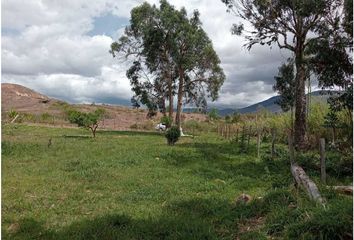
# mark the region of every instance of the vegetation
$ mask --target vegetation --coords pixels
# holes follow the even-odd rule
[[[69,122],[72,123],[76,124],[80,127],[83,127],[87,129],[90,129],[92,133],[94,138],[95,138],[99,120],[102,118],[105,112],[104,109],[98,109],[93,112],[87,113],[86,113],[75,110],[69,110],[67,113]]]
[[[205,113],[207,98],[216,99],[225,77],[212,43],[203,29],[197,9],[189,16],[184,8],[177,10],[165,0],[161,0],[159,8],[146,2],[132,9],[130,23],[118,41],[112,43],[110,52],[113,56],[120,55],[133,62],[126,74],[134,92],[131,102],[136,109],[142,104],[148,108],[148,118],[154,117],[160,111],[163,116],[159,121],[168,127],[165,135],[155,132],[97,131],[98,125],[106,112],[93,104],[94,112],[82,112],[64,102],[58,102],[51,106],[65,112],[70,123],[91,130],[94,140],[82,129],[52,128],[19,124],[5,124],[2,128],[2,236],[7,239],[197,239],[353,239],[353,197],[337,193],[333,187],[353,184],[353,140],[352,23],[352,0],[331,1],[327,0],[269,1],[265,0],[222,0],[230,10],[254,27],[246,37],[248,50],[255,44],[277,45],[292,52],[292,58],[280,67],[273,89],[281,95],[278,103],[285,112],[277,115],[260,108],[255,114],[232,114],[222,119],[214,107],[207,115],[208,119],[202,122],[195,120],[183,121],[182,104],[193,104]],[[328,99],[328,103],[305,101],[305,81],[311,72],[318,78],[320,87],[327,88],[338,86],[344,90]],[[294,182],[301,184],[293,169],[295,165],[318,186],[322,196],[320,203],[312,201]],[[31,113],[22,113],[18,121],[54,122],[54,116],[46,112],[38,116]],[[140,123],[136,117],[129,128],[139,130],[151,130],[155,124],[152,119]],[[233,26],[233,33],[241,35],[245,28],[242,24]],[[319,141],[326,142],[326,153],[319,154]],[[181,125],[193,138],[181,138]],[[177,100],[176,118],[173,124],[173,109],[175,96]],[[322,165],[325,154],[327,176],[324,178]],[[20,115],[12,109],[7,115],[11,119]],[[295,152],[292,147],[292,138],[287,137],[294,132]],[[295,122],[292,114],[295,106]],[[136,113],[144,110],[131,110]]]
[[[233,33],[239,35],[246,32],[245,38],[249,41],[246,44],[249,50],[256,44],[267,45],[277,44],[280,49],[286,49],[292,52],[296,68],[295,83],[295,115],[294,138],[296,148],[301,149],[306,149],[306,116],[305,83],[309,70],[312,70],[319,78],[320,86],[326,87],[341,86],[347,86],[352,84],[352,58],[349,52],[352,50],[352,27],[347,27],[352,25],[352,0],[333,1],[327,0],[321,0],[309,1],[305,0],[293,1],[273,1],[235,0],[220,0],[228,6],[228,10],[245,20],[253,27],[252,31],[245,31],[243,24],[233,25]],[[293,38],[291,42],[288,38]]]
[[[168,145],[173,145],[177,142],[181,135],[180,129],[176,126],[173,126],[167,130],[165,135],[168,143]]]
[[[165,126],[170,127],[172,125],[173,119],[167,116],[163,116],[160,121],[160,123],[164,124]]]
[[[282,239],[344,239],[352,233],[352,198],[341,195],[325,188],[321,189],[328,202],[326,208],[309,201],[304,193],[295,189],[292,184],[292,178],[288,170],[289,162],[285,146],[277,145],[278,157],[272,161],[267,153],[269,145],[262,145],[262,159],[256,159],[255,143],[252,142],[248,154],[240,154],[237,144],[223,140],[212,134],[203,134],[195,138],[183,138],[172,148],[164,144],[165,138],[158,133],[97,131],[96,140],[85,136],[86,132],[81,129],[68,129],[37,127],[18,125],[14,129],[9,125],[3,127],[2,146],[2,238],[7,239],[142,239],[237,239],[265,239],[270,237]],[[335,185],[345,184],[351,181],[352,175],[348,174],[346,178],[338,178],[332,173],[328,183]],[[253,199],[250,203],[235,202],[242,193],[248,193]],[[315,181],[319,181],[319,171],[309,165],[307,169]],[[46,147],[48,138],[54,139],[51,148]],[[308,155],[301,158],[306,162],[314,158]],[[338,158],[329,154],[331,161]],[[335,161],[333,166],[339,165]]]
[[[212,121],[219,119],[220,117],[218,113],[218,110],[216,108],[212,108],[208,114],[208,118],[211,122]]]
[[[132,10],[130,24],[117,42],[112,43],[110,52],[114,58],[117,54],[133,58],[133,64],[127,71],[127,76],[130,80],[135,95],[132,100],[135,107],[140,102],[148,107],[149,111],[153,114],[159,109],[165,116],[166,112],[165,100],[169,100],[169,118],[173,118],[173,99],[177,94],[176,126],[181,127],[181,115],[183,102],[192,103],[199,107],[205,108],[207,95],[214,101],[218,96],[218,92],[224,82],[225,76],[220,65],[220,61],[214,49],[210,40],[202,27],[198,10],[194,11],[193,15],[189,18],[185,9],[177,10],[165,0],[161,0],[159,9],[154,5],[144,3]]]

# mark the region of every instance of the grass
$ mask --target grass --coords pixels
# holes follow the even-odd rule
[[[352,232],[344,226],[352,223],[352,199],[327,191],[328,204],[327,209],[309,202],[305,196],[291,187],[292,181],[287,160],[280,158],[273,161],[256,158],[255,144],[251,144],[249,153],[241,153],[236,145],[211,134],[203,134],[194,138],[183,138],[173,147],[167,146],[165,137],[159,133],[102,131],[98,132],[96,140],[86,136],[91,135],[86,130],[37,127],[22,125],[7,125],[2,127],[2,234],[4,239],[237,239],[264,239],[268,236],[281,239],[288,238],[292,240],[294,235],[304,234],[299,229],[305,229],[306,236],[298,239],[318,239],[317,235],[341,237]],[[235,203],[235,199],[242,193],[250,194],[254,200],[250,204]],[[334,214],[341,221],[323,221],[324,218]],[[263,145],[262,155],[268,151],[269,146]],[[48,139],[52,137],[52,145],[48,147]]]

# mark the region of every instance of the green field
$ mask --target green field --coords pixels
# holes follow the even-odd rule
[[[158,133],[98,131],[96,139],[91,138],[87,130],[37,127],[21,125],[4,125],[2,129],[2,238],[7,239],[236,239],[265,239],[270,236],[274,239],[339,239],[352,233],[352,198],[338,195],[329,190],[321,189],[328,202],[325,208],[309,201],[302,191],[298,191],[293,187],[287,156],[285,146],[278,150],[284,154],[273,160],[268,159],[269,144],[262,144],[262,158],[257,160],[255,145],[252,141],[249,153],[240,153],[238,146],[231,142],[223,140],[212,133],[202,134],[193,138],[183,138],[173,147],[167,145],[164,136]],[[236,203],[235,199],[243,193],[249,194],[254,199],[248,204]],[[52,137],[52,145],[48,147],[48,139]],[[313,175],[314,179],[318,179],[318,175]]]

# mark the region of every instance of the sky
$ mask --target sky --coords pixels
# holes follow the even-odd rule
[[[130,105],[130,99],[133,95],[129,82],[125,75],[129,63],[112,57],[109,53],[110,44],[121,36],[126,25],[129,24],[130,10],[144,1],[137,0],[3,0],[1,6],[1,81],[20,84],[46,95],[73,103],[101,103]],[[275,95],[272,86],[279,67],[291,55],[286,51],[281,51],[276,45],[271,49],[267,46],[255,46],[249,51],[243,46],[246,42],[243,37],[232,35],[230,30],[233,23],[241,22],[234,15],[227,13],[225,5],[219,0],[170,0],[169,2],[179,9],[184,6],[189,14],[198,8],[204,29],[212,41],[226,75],[226,79],[220,91],[219,99],[209,105],[219,107],[241,108],[259,102]],[[148,0],[147,2],[158,5],[158,0]]]

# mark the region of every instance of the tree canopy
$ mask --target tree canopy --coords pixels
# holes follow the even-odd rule
[[[195,104],[199,107],[207,104],[206,98],[209,97],[213,100],[217,99],[219,90],[223,83],[225,78],[219,59],[210,40],[202,27],[198,11],[194,11],[190,19],[184,8],[177,10],[165,0],[161,0],[159,8],[154,5],[144,3],[131,11],[130,25],[126,29],[122,37],[111,45],[111,52],[113,56],[120,55],[133,59],[133,66],[127,71],[127,75],[131,82],[132,88],[135,94],[135,99],[150,108],[159,108],[166,113],[165,100],[169,101],[169,117],[172,118],[174,97],[177,93],[177,105],[176,122],[180,127],[181,112],[183,103]]]
[[[98,124],[99,120],[101,120],[106,110],[102,109],[97,109],[93,112],[89,112],[89,113],[82,112],[75,110],[69,110],[67,113],[69,122],[76,124],[80,127],[83,127],[91,130],[93,135],[93,137],[95,137]]]
[[[221,0],[227,7],[229,11],[251,24],[252,29],[245,29],[243,23],[235,24],[232,30],[233,34],[244,35],[247,40],[246,46],[250,49],[256,44],[273,46],[274,43],[281,49],[287,49],[293,53],[296,67],[295,82],[295,126],[294,141],[296,148],[301,149],[306,147],[306,110],[305,85],[307,68],[311,57],[310,53],[314,54],[312,49],[317,44],[321,44],[318,39],[327,39],[330,35],[333,39],[333,44],[335,39],[341,39],[338,26],[340,21],[344,18],[346,23],[350,22],[352,17],[348,14],[342,16],[340,13],[343,8],[344,4],[343,0],[330,1],[330,0],[267,0]],[[343,51],[332,53],[327,48],[326,53],[334,57],[343,54]],[[327,64],[326,71],[334,64]],[[350,30],[350,24],[343,25],[345,27]],[[338,68],[334,66],[331,72],[335,72]],[[321,67],[320,62],[322,61],[317,61],[317,67]],[[318,58],[321,59],[322,54],[318,53]],[[324,74],[322,78],[326,78]]]

